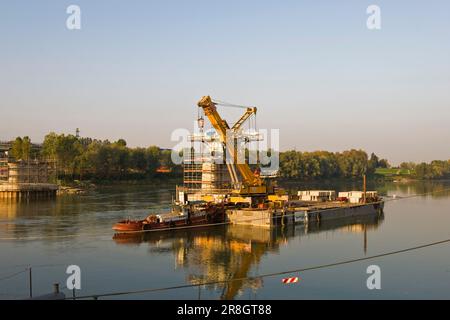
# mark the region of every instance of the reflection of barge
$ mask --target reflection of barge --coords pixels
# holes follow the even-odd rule
[[[170,213],[159,215],[150,215],[146,218],[141,220],[129,220],[129,219],[120,221],[113,226],[113,230],[120,232],[127,232],[151,230],[160,230],[192,226],[204,225],[214,223],[220,223],[225,221],[225,209],[223,205],[205,204],[201,205],[186,207],[174,207]]]
[[[360,233],[366,230],[375,229],[379,227],[384,221],[384,215],[382,211],[380,214],[374,212],[364,215],[360,215],[338,219],[323,220],[319,222],[311,220],[304,223],[278,225],[271,228],[261,228],[254,226],[231,224],[223,224],[212,227],[207,226],[203,227],[161,230],[161,232],[150,232],[114,233],[113,240],[118,244],[133,244],[138,245],[142,243],[147,243],[151,245],[155,245],[159,250],[172,241],[183,243],[183,244],[190,243],[195,239],[199,237],[218,237],[225,241],[227,237],[244,243],[258,243],[279,242],[283,239],[287,239],[292,237],[338,230],[343,230],[347,232]]]
[[[339,219],[325,220],[319,223],[313,221],[303,224],[295,224],[279,225],[272,228],[262,228],[254,226],[238,225],[220,225],[213,227],[185,228],[156,232],[120,233],[114,235],[113,240],[118,245],[148,245],[148,254],[173,254],[177,269],[182,266],[186,273],[186,279],[192,284],[198,284],[212,282],[220,282],[213,285],[206,285],[201,287],[214,292],[221,291],[220,299],[234,299],[245,289],[257,290],[262,286],[262,282],[256,282],[258,278],[248,277],[252,274],[251,270],[259,265],[263,256],[271,252],[280,252],[280,247],[297,238],[294,242],[310,235],[338,231],[364,235],[360,237],[352,237],[356,240],[361,239],[362,249],[366,252],[368,244],[367,232],[376,229],[384,221],[384,215],[372,214]],[[328,241],[333,241],[333,237],[323,236]]]

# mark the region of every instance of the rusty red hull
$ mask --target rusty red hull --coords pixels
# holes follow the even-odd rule
[[[112,229],[118,232],[134,232],[150,230],[164,230],[183,227],[192,226],[205,225],[207,224],[225,222],[225,210],[222,208],[216,208],[200,214],[197,214],[185,219],[163,222],[149,222],[145,219],[141,220],[126,220],[120,221],[114,225]]]
[[[135,221],[129,220],[122,220],[124,221],[120,221],[114,225],[112,229],[119,232],[125,232],[140,231],[144,230],[144,220]]]

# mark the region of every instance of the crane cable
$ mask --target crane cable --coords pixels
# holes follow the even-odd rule
[[[214,99],[214,100],[211,101],[216,105],[219,105],[225,107],[230,107],[246,109],[250,107],[246,106],[240,105],[230,103],[223,101]]]

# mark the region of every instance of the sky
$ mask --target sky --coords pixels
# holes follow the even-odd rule
[[[450,158],[450,1],[344,1],[121,1],[44,1],[0,1],[0,7],[0,141],[27,135],[35,142],[40,142],[48,132],[73,133],[79,127],[81,135],[113,141],[123,137],[130,146],[158,145],[169,149],[177,144],[171,140],[171,132],[179,127],[192,130],[197,114],[197,101],[206,94],[220,100],[258,107],[257,123],[259,128],[280,130],[280,150],[296,149],[300,151],[362,149],[388,159],[395,165],[405,160],[418,162]],[[66,8],[73,3],[81,8],[81,30],[68,30]],[[366,25],[368,5],[377,4],[381,10],[381,30],[369,30]],[[239,110],[225,115],[238,118]]]

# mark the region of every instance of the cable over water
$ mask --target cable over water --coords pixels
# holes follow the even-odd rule
[[[243,277],[231,279],[191,284],[181,285],[166,287],[154,288],[135,290],[88,295],[76,297],[76,299],[83,299],[104,297],[125,295],[165,291],[171,290],[204,286],[209,285],[222,284],[237,281],[241,281],[258,279],[302,272],[327,268],[342,265],[388,256],[434,246],[450,242],[450,239],[443,240],[432,242],[394,251],[386,252],[366,257],[345,260],[332,263],[313,266],[270,273],[263,274],[251,277]],[[70,300],[74,298],[66,298]]]

